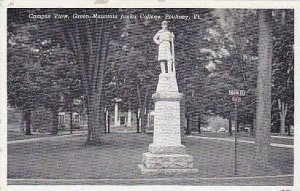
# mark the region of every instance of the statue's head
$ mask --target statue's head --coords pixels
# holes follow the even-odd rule
[[[168,21],[162,21],[162,29],[167,30],[168,28]]]

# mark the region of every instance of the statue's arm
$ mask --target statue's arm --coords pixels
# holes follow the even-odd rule
[[[157,33],[153,38],[154,42],[159,45],[161,43],[159,37],[159,33]]]

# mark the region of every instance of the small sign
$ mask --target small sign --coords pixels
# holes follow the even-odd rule
[[[229,95],[234,96],[245,96],[246,92],[245,94],[245,90],[229,90]]]
[[[235,97],[232,97],[232,101],[235,102],[241,102],[242,100],[242,98],[237,96],[233,96]]]

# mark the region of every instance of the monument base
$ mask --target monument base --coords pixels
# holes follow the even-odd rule
[[[185,146],[181,145],[177,146],[157,146],[150,143],[149,148],[149,152],[143,153],[143,164],[138,165],[142,173],[142,174],[153,175],[170,175],[174,176],[184,174],[198,173],[198,169],[193,168],[193,156],[186,154]]]
[[[193,174],[198,172],[198,169],[192,168],[194,169],[150,169],[146,168],[143,164],[139,164],[138,166],[140,169],[142,174],[145,175],[151,175],[149,176],[158,175],[173,176],[180,175]]]
[[[154,145],[153,143],[149,145],[149,152],[153,154],[162,154],[166,155],[171,154],[184,154],[182,155],[186,154],[186,151],[185,146],[181,145],[171,146],[160,146]]]

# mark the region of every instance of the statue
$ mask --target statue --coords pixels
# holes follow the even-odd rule
[[[181,174],[183,175],[197,173],[200,171],[193,167],[193,156],[186,153],[186,147],[181,142],[181,114],[180,101],[184,95],[178,91],[178,89],[174,60],[174,36],[172,32],[168,31],[167,27],[168,25],[167,21],[162,21],[162,29],[157,32],[153,39],[159,46],[158,57],[162,72],[158,77],[158,82],[156,92],[151,96],[154,102],[155,118],[154,122],[153,141],[148,148],[148,152],[143,153],[143,163],[138,165],[142,174],[153,176],[154,175],[163,175],[172,176]]]
[[[153,39],[155,43],[159,45],[158,57],[158,61],[159,61],[162,73],[170,73],[175,72],[174,61],[174,34],[168,30],[168,23],[167,21],[163,21],[162,24],[162,29],[157,32]],[[171,47],[172,49],[172,54],[171,51]]]

